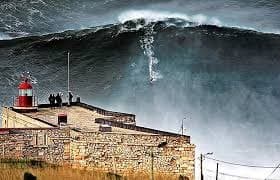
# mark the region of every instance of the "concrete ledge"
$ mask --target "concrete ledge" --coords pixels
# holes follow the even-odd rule
[[[83,103],[79,102],[73,102],[72,101],[71,106],[78,106],[87,109],[91,111],[95,111],[97,113],[101,115],[108,116],[112,116],[112,118],[117,120],[118,121],[126,123],[136,124],[135,119],[136,116],[133,114],[124,113],[111,111],[107,110],[97,107]],[[39,103],[38,108],[49,108],[51,107],[50,104],[40,104]],[[62,106],[68,106],[68,104],[67,103],[63,103]]]
[[[180,136],[187,139],[187,143],[190,143],[190,136],[178,134],[170,132],[169,132],[158,130],[153,129],[139,126],[128,124],[126,124],[109,120],[100,118],[96,118],[95,121],[95,123],[106,124],[111,126],[116,127],[137,131],[149,133],[162,135],[171,136],[180,137]]]

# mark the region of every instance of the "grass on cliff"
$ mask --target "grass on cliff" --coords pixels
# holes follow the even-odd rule
[[[13,166],[0,164],[0,180],[23,180],[24,173],[27,172],[31,173],[38,178],[36,180],[70,180],[68,179],[75,180],[145,180],[149,180],[150,178],[149,174],[145,173],[140,173],[131,172],[129,175],[121,177],[117,177],[111,174],[99,171],[74,169],[69,167],[39,167],[17,166]],[[157,180],[178,180],[178,177],[170,175],[159,174],[155,174],[154,179]]]

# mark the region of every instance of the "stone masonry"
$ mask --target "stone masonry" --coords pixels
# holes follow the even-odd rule
[[[150,172],[153,166],[154,172],[188,176],[189,179],[194,180],[195,160],[195,145],[190,143],[190,137],[172,133],[136,126],[135,119],[135,115],[121,113],[117,113],[100,109],[96,110],[93,106],[82,104],[73,104],[73,107],[64,107],[63,111],[69,114],[69,123],[63,126],[59,126],[52,117],[55,110],[50,109],[47,105],[41,106],[38,113],[22,113],[14,111],[12,108],[4,108],[2,116],[2,125],[6,128],[0,128],[0,158],[24,158],[42,160],[51,163],[62,165],[69,165],[89,169],[96,169],[109,172],[114,172],[120,174],[124,174],[136,171],[143,171]],[[103,124],[110,125],[112,131],[103,132],[98,129]],[[79,121],[85,121],[88,128],[84,128],[85,126]],[[78,112],[83,114],[79,116],[74,115]],[[83,118],[91,118],[87,120]],[[87,125],[91,122],[91,126]]]

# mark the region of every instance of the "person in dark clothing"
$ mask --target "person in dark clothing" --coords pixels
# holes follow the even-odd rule
[[[55,95],[53,94],[51,94],[50,100],[51,108],[54,108],[55,106]]]
[[[51,93],[48,99],[51,106],[52,108],[52,95]]]
[[[69,105],[71,105],[73,97],[72,93],[69,91],[68,97],[69,99]]]
[[[62,100],[60,95],[59,92],[55,98],[58,108],[59,107],[63,106],[62,105]]]
[[[55,104],[54,100],[55,102],[53,94],[50,94],[49,98],[48,99],[50,103],[50,107],[53,108],[54,106],[54,102]]]

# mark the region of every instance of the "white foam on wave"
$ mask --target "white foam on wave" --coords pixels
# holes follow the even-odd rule
[[[182,13],[173,13],[166,11],[146,10],[129,10],[124,12],[123,12],[118,16],[118,20],[122,23],[123,23],[130,20],[140,19],[144,19],[149,22],[157,21],[161,20],[165,20],[169,18],[173,18],[182,19],[186,21],[193,22],[199,25],[206,24],[216,25],[219,26],[222,24],[220,20],[215,17],[210,17],[210,18],[205,15],[201,14],[198,14],[190,16]]]
[[[40,4],[47,5],[47,3],[46,3],[42,0],[31,0],[30,3],[33,4]]]
[[[0,32],[0,40],[6,40],[13,39],[11,37],[5,34]]]
[[[250,30],[266,34],[275,34],[279,35],[280,33],[280,29],[261,29],[243,25],[236,25],[228,23],[223,22],[219,19],[216,17],[209,17],[203,14],[189,15],[182,13],[174,13],[166,11],[152,10],[129,10],[122,12],[118,17],[118,21],[122,23],[126,22],[127,21],[139,19],[145,19],[146,23],[159,21],[161,20],[165,20],[169,18],[173,18],[182,19],[186,21],[194,23],[196,25],[213,25],[227,27],[232,28],[236,28],[246,30]],[[190,25],[186,23],[186,27]]]
[[[150,81],[151,83],[160,79],[163,77],[159,71],[155,69],[157,68],[155,67],[159,62],[158,58],[155,55],[155,54],[153,50],[153,44],[154,40],[153,33],[154,33],[153,26],[149,26],[149,27],[145,29],[145,33],[141,40],[140,39],[141,47],[144,51],[144,54],[148,57],[149,65],[149,75]]]
[[[145,19],[145,33],[141,40],[140,39],[141,46],[144,51],[144,54],[148,57],[149,65],[148,70],[149,68],[149,77],[151,82],[157,81],[157,80],[162,78],[163,76],[160,72],[160,71],[156,69],[156,65],[159,63],[159,59],[156,56],[153,49],[153,44],[154,40],[153,33],[154,35],[153,25],[148,25],[149,22],[155,22],[161,20],[165,20],[170,18],[174,18],[184,20],[188,22],[193,22],[198,25],[206,24],[210,23],[211,24],[217,25],[217,26],[221,24],[219,20],[216,18],[209,18],[206,16],[202,14],[198,14],[193,16],[189,16],[185,14],[177,13],[173,13],[161,11],[143,10],[130,10],[122,13],[118,16],[118,20],[122,23],[123,23],[130,20]],[[143,25],[141,25],[136,27],[136,29],[139,28],[143,27]],[[189,26],[189,23],[185,23],[185,26]]]

